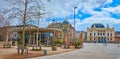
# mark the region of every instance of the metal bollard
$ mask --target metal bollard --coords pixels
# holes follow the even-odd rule
[[[44,50],[44,55],[48,55],[48,50]]]

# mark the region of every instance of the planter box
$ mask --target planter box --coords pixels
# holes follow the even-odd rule
[[[55,51],[57,50],[57,46],[52,46],[52,50]]]

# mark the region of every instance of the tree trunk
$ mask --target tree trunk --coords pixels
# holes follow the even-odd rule
[[[24,53],[24,47],[25,43],[24,45],[25,41],[24,42],[25,38],[25,31],[26,21],[26,17],[27,5],[27,1],[29,0],[25,0],[25,5],[24,16],[23,21],[23,25],[22,38],[22,48],[21,55],[25,54]]]

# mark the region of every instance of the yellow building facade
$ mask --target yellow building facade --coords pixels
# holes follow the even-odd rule
[[[110,42],[114,42],[115,40],[115,33],[114,28],[110,28],[107,24],[107,27],[106,27],[102,24],[94,24],[90,27],[92,28],[87,28],[87,41],[90,42],[96,42],[101,43]]]

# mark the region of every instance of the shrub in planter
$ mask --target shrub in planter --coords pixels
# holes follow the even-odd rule
[[[55,51],[57,50],[57,46],[59,43],[59,41],[57,40],[55,40],[52,46],[52,50]]]
[[[79,42],[75,42],[75,48],[80,48],[81,43]]]
[[[55,51],[57,50],[57,46],[52,46],[52,50]]]
[[[40,51],[41,50],[41,46],[37,47],[38,46],[32,46],[32,50],[35,51]]]
[[[65,49],[70,49],[70,45],[66,45],[68,46],[64,46]]]
[[[79,47],[81,45],[79,41],[77,44]]]
[[[12,45],[15,46],[15,41],[12,41]]]
[[[9,43],[4,43],[3,46],[3,48],[11,48],[11,44]]]
[[[62,41],[63,40],[58,40],[58,44],[61,48]]]
[[[32,49],[32,51],[40,51],[42,49]]]
[[[60,45],[61,47],[62,41],[60,40],[55,40],[53,46],[52,44],[52,49],[53,51],[57,50],[57,45]]]
[[[40,51],[41,50],[41,46],[39,46],[35,45],[37,46],[32,46],[32,50],[35,51]]]

